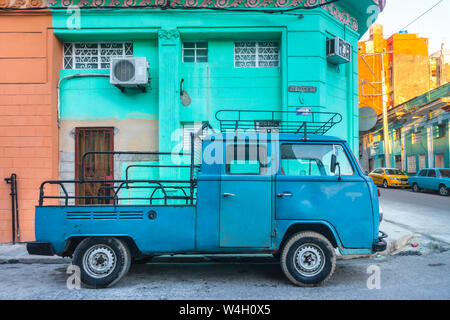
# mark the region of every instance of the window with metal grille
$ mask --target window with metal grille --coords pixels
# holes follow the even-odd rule
[[[189,123],[183,123],[182,126],[182,138],[183,150],[187,151],[191,150],[191,133],[197,133],[200,128],[202,127],[203,123],[201,122],[191,122]],[[202,138],[207,134],[207,129],[204,129],[199,137]],[[200,147],[198,141],[198,139],[196,139],[194,148],[195,147],[196,149]]]
[[[133,43],[129,42],[65,42],[63,45],[63,65],[64,69],[110,69],[110,57],[118,57],[120,58],[133,56]]]
[[[407,169],[408,173],[415,173],[417,169],[416,168],[416,156],[414,155],[412,156],[408,156],[407,159]]]
[[[434,128],[434,132],[435,138],[441,138],[446,136],[446,124],[442,124],[438,125],[435,125]]]
[[[421,131],[419,131],[412,134],[412,144],[418,144],[422,142],[422,135]]]
[[[273,67],[279,67],[280,61],[280,54],[279,45],[278,41],[240,41],[234,43],[234,62],[236,68],[250,68]]]
[[[401,130],[399,127],[398,129],[394,129],[394,141],[398,141],[401,140]]]
[[[208,42],[204,41],[199,41],[195,42],[183,42],[182,50],[183,56],[183,62],[193,62],[195,63],[208,62]]]

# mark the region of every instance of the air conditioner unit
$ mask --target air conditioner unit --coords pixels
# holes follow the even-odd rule
[[[149,64],[147,58],[143,57],[130,57],[126,58],[111,58],[110,63],[110,83],[118,87],[123,91],[123,88],[128,87],[138,87],[144,90],[149,84]]]
[[[351,47],[350,43],[338,37],[327,39],[326,47],[326,51],[327,59],[330,63],[337,64],[342,64],[347,63],[351,61]]]

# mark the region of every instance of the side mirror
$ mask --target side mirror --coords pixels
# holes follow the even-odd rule
[[[336,168],[340,169],[339,170],[338,177],[339,175],[338,180],[341,181],[341,169],[339,163],[338,164],[337,159],[336,155],[333,154],[331,158],[330,170],[334,175],[336,171]]]
[[[366,170],[364,173],[364,175],[369,176],[369,172]]]
[[[336,155],[333,154],[331,158],[330,170],[333,175],[336,171],[337,161],[337,159]]]

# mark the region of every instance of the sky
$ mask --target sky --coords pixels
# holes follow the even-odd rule
[[[406,30],[410,33],[418,33],[420,37],[425,37],[429,38],[429,55],[441,49],[441,43],[445,43],[445,48],[450,50],[450,0],[443,0],[440,4],[411,25]],[[386,0],[386,6],[383,12],[379,16],[376,23],[383,24],[385,38],[399,31],[429,9],[440,0]],[[361,38],[365,40],[369,39],[369,31]]]

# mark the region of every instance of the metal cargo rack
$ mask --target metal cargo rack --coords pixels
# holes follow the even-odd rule
[[[215,117],[219,122],[221,131],[224,132],[241,131],[239,130],[261,132],[303,134],[306,136],[307,134],[324,135],[337,124],[342,121],[342,116],[338,113],[329,112],[297,111],[279,111],[257,110],[220,110],[216,112]]]

